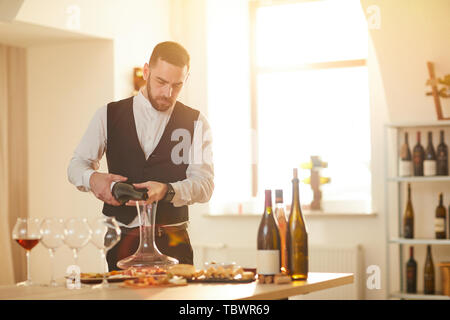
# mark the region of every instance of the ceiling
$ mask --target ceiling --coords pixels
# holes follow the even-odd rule
[[[34,24],[12,21],[14,22],[0,22],[0,43],[13,46],[22,47],[38,46],[83,40],[93,40],[98,38],[83,34],[70,31],[66,31]]]

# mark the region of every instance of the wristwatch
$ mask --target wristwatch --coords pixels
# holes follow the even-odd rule
[[[164,202],[171,202],[175,194],[175,192],[171,184],[169,183],[167,183],[167,191],[165,197],[163,199]]]

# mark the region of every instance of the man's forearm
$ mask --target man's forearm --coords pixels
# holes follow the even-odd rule
[[[95,172],[95,169],[98,169],[98,166],[95,166],[95,164],[88,161],[73,157],[70,162],[68,169],[68,178],[71,183],[76,186],[78,190],[85,192],[90,192],[90,183],[89,183],[91,175]]]
[[[179,207],[185,205],[190,205],[196,203],[204,203],[210,200],[214,189],[214,184],[212,176],[207,178],[201,177],[191,177],[184,180],[173,183],[171,183],[172,187],[174,188],[175,194],[171,202],[175,207]]]

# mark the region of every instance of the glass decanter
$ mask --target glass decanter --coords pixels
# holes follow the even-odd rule
[[[121,260],[117,263],[117,267],[123,269],[127,269],[131,267],[138,268],[148,268],[155,267],[165,269],[169,266],[180,263],[177,259],[168,256],[161,253],[158,249],[155,242],[155,227],[157,203],[151,203],[151,204],[141,201],[136,203],[140,225],[139,227],[140,231],[140,242],[137,251],[132,255]]]

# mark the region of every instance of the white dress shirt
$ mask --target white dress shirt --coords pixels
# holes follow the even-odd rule
[[[196,146],[201,146],[203,161],[191,161],[187,168],[185,180],[172,183],[175,194],[171,202],[176,207],[193,204],[197,202],[202,203],[210,200],[214,187],[214,170],[212,160],[211,142],[212,142],[209,123],[201,112],[195,126],[192,144]],[[86,131],[75,151],[68,168],[68,180],[81,191],[90,192],[90,177],[92,173],[99,169],[99,163],[107,147],[107,104],[97,110]],[[163,112],[156,110],[140,90],[137,96],[133,97],[133,109],[138,139],[147,159],[156,147],[163,133],[174,107]],[[126,227],[135,227],[139,226],[138,216]],[[121,226],[126,226],[120,223]]]

